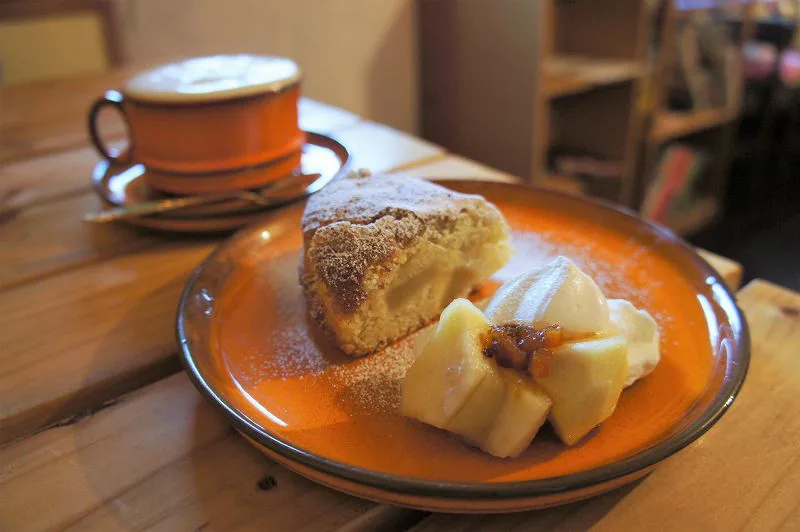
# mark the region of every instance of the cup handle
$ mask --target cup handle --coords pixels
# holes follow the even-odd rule
[[[88,118],[88,128],[91,141],[94,146],[103,157],[111,162],[123,164],[128,163],[131,159],[131,153],[133,145],[133,140],[130,136],[130,126],[123,105],[124,98],[123,94],[116,90],[108,90],[102,97],[97,99],[92,105],[89,111]],[[125,123],[129,138],[129,148],[117,154],[113,153],[103,141],[99,134],[97,121],[100,111],[107,105],[114,107],[121,115]]]

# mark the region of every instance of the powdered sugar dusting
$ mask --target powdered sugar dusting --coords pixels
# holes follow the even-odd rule
[[[265,357],[260,357],[262,362],[261,373],[282,379],[295,376],[317,375],[323,372],[330,364],[319,350],[310,334],[307,325],[304,321],[274,333],[271,356]]]
[[[402,384],[406,374],[433,331],[435,325],[432,325],[378,352],[332,368],[329,373],[331,384],[338,392],[340,399],[348,409],[354,409],[376,415],[398,412],[402,390]]]

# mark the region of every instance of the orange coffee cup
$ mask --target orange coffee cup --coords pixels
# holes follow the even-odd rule
[[[95,147],[105,159],[119,163],[137,162],[164,174],[219,174],[252,166],[263,165],[299,152],[306,138],[298,125],[298,104],[301,76],[299,68],[289,59],[265,56],[239,55],[221,55],[190,59],[162,66],[139,74],[126,83],[122,90],[109,90],[91,106],[88,117],[90,137]],[[112,106],[121,113],[127,124],[130,147],[121,154],[113,154],[99,136],[97,122],[99,112],[106,106]],[[223,190],[232,188],[221,182],[211,189]]]

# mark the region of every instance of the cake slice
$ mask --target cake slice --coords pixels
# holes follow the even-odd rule
[[[497,270],[508,260],[511,250],[508,226],[497,208],[480,196],[457,193],[423,180],[400,176],[353,173],[329,185],[309,199],[302,221],[304,253],[300,276],[311,315],[334,339],[341,350],[354,357],[368,354],[413,331],[435,318],[453,299],[466,296],[473,288]]]

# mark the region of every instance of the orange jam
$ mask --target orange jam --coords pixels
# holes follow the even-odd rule
[[[594,334],[578,334],[566,332],[558,325],[529,325],[513,324],[496,325],[481,336],[484,355],[495,359],[500,366],[526,372],[535,377],[542,377],[548,374],[554,350],[569,341],[576,341],[594,336]]]

